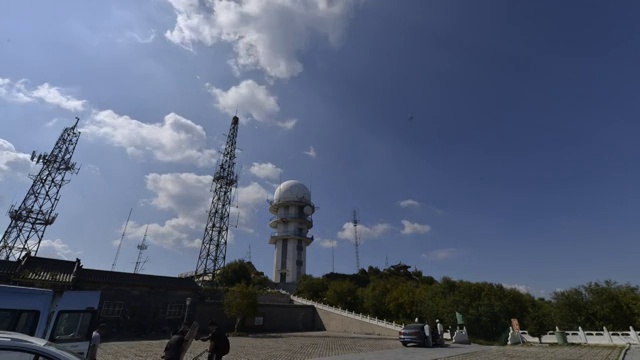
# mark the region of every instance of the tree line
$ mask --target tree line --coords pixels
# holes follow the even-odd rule
[[[354,274],[330,273],[320,277],[305,275],[299,279],[294,295],[321,303],[402,324],[412,323],[416,318],[433,324],[437,318],[446,326],[456,327],[456,312],[463,314],[470,337],[475,341],[505,344],[512,318],[518,318],[521,330],[527,330],[533,336],[540,336],[558,327],[565,330],[576,330],[580,326],[586,330],[599,330],[605,327],[610,330],[627,330],[631,326],[640,330],[640,287],[629,284],[620,284],[614,281],[592,282],[569,289],[553,292],[548,298],[536,297],[502,285],[488,282],[472,282],[445,277],[437,280],[405,265],[401,264],[382,270],[376,267],[369,267]],[[228,290],[224,300],[228,315],[238,317],[238,324],[243,316],[251,316],[257,306],[255,299],[259,291],[271,289],[276,286],[263,273],[256,271],[252,264],[239,259],[227,264],[218,275]]]

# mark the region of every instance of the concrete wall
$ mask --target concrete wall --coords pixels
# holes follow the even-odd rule
[[[321,330],[322,326],[317,323],[316,311],[314,307],[309,305],[269,304],[258,304],[258,313],[256,317],[246,318],[240,331],[251,333],[262,332],[299,332]],[[206,331],[207,325],[211,319],[215,319],[226,331],[233,331],[235,326],[235,318],[231,318],[224,314],[223,304],[218,302],[202,303],[197,305],[195,316],[192,318],[200,324],[200,328]]]
[[[316,308],[318,325],[319,325],[318,330],[323,330],[336,332],[375,335],[397,338],[400,330],[384,327],[357,319],[343,315],[327,310]]]
[[[635,331],[634,327],[630,327],[628,331],[608,331],[605,326],[602,331],[598,330],[594,331],[584,330],[580,326],[577,331],[573,330],[564,331],[567,338],[567,343],[578,344],[618,345],[629,344],[640,344],[640,332]],[[540,342],[546,344],[556,344],[558,341],[554,330],[540,337]],[[526,342],[532,342],[537,343],[539,339],[530,336],[526,330],[520,330],[520,337]],[[519,343],[517,332],[510,328],[509,344]],[[556,331],[561,331],[557,329]]]

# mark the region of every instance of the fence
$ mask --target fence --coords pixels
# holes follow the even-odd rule
[[[579,326],[577,331],[571,330],[567,331],[563,331],[566,336],[567,343],[576,344],[618,345],[633,344],[640,344],[640,332],[635,331],[631,326],[628,331],[608,331],[604,326],[602,331],[596,330],[597,331],[584,330]],[[526,330],[521,330],[519,334],[523,341],[528,342],[540,342],[546,344],[553,344],[558,343],[556,332],[561,331],[556,326],[556,331],[550,331],[540,337],[540,339],[530,336]],[[520,342],[517,334],[511,327],[508,344],[516,344]]]

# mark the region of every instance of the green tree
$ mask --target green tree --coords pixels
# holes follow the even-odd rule
[[[217,275],[218,280],[222,283],[224,287],[229,288],[233,287],[238,284],[243,284],[247,285],[251,284],[252,278],[252,274],[256,271],[252,264],[240,259],[226,264],[220,271]]]
[[[238,332],[239,327],[245,317],[252,317],[256,315],[258,305],[256,289],[245,284],[241,283],[229,288],[225,294],[223,306],[225,314],[231,317],[236,317],[235,332]]]
[[[323,278],[316,278],[310,275],[305,274],[300,277],[297,283],[295,292],[293,293],[297,296],[311,300],[316,301],[323,301],[328,288],[328,281]]]
[[[352,282],[348,280],[338,280],[330,283],[326,293],[326,300],[330,305],[345,309],[352,311],[360,311],[360,302],[358,296],[358,287]]]

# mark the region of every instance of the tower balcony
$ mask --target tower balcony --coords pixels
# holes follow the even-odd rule
[[[275,232],[271,233],[271,237],[269,243],[273,245],[277,240],[282,239],[286,239],[290,238],[295,239],[301,239],[305,242],[307,246],[311,244],[314,240],[314,236],[301,231],[293,230],[286,230],[284,231]]]
[[[317,208],[313,203],[307,200],[302,199],[298,200],[293,200],[289,199],[287,200],[268,200],[270,213],[276,215],[279,208],[292,205],[295,206],[300,206],[302,207],[309,206],[315,211]]]
[[[276,228],[279,223],[296,222],[304,225],[309,229],[313,227],[313,222],[312,217],[303,214],[301,215],[286,215],[281,217],[277,216],[273,216],[270,218],[269,225],[272,228]]]

